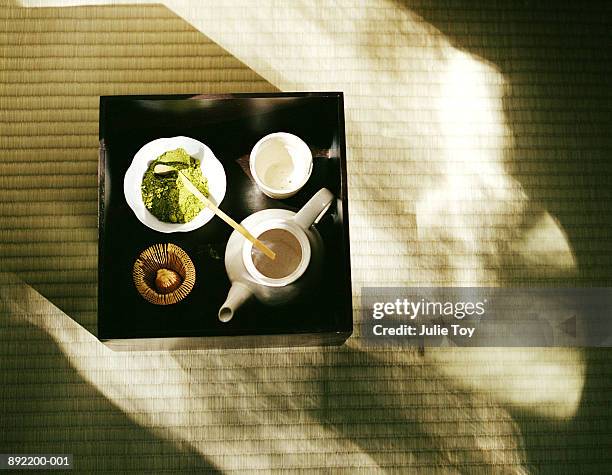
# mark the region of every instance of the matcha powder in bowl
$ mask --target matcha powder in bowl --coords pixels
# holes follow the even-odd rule
[[[161,155],[155,160],[150,163],[144,175],[141,187],[142,198],[145,206],[155,217],[161,221],[169,223],[186,223],[192,221],[206,206],[185,188],[178,176],[179,169],[205,196],[209,196],[207,179],[202,174],[199,160],[192,157],[182,148],[177,148]],[[161,164],[174,168],[177,172],[160,175],[154,173],[155,166]]]
[[[155,139],[145,144],[137,151],[124,175],[123,190],[126,203],[140,222],[151,230],[164,233],[189,232],[198,229],[212,220],[215,214],[210,208],[206,207],[184,187],[185,180],[179,180],[178,170],[204,195],[218,206],[222,203],[226,192],[227,180],[223,165],[207,145],[193,138],[184,136],[174,136]]]

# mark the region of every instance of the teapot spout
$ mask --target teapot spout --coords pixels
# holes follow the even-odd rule
[[[225,303],[221,307],[218,313],[218,317],[221,322],[229,322],[233,317],[236,310],[253,295],[251,291],[246,285],[238,282],[234,282],[228,293]]]

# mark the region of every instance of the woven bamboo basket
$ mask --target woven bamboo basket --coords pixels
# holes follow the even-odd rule
[[[134,283],[140,295],[152,304],[161,305],[169,305],[177,303],[184,299],[192,291],[196,278],[195,268],[190,258],[184,250],[178,246],[170,243],[156,244],[144,250],[135,261],[133,268],[133,277]],[[168,269],[175,272],[180,277],[181,283],[177,288],[167,293],[160,292],[155,283],[157,271],[161,269]]]

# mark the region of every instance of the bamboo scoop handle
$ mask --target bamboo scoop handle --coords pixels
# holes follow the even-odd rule
[[[259,240],[252,235],[246,228],[234,220],[214,204],[198,190],[186,176],[179,169],[179,177],[182,181],[184,186],[218,216],[224,221],[240,233],[258,249],[271,259],[275,260],[276,254]]]

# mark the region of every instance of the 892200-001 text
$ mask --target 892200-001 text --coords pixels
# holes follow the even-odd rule
[[[72,469],[72,454],[0,454],[0,469],[23,470],[48,469]]]

